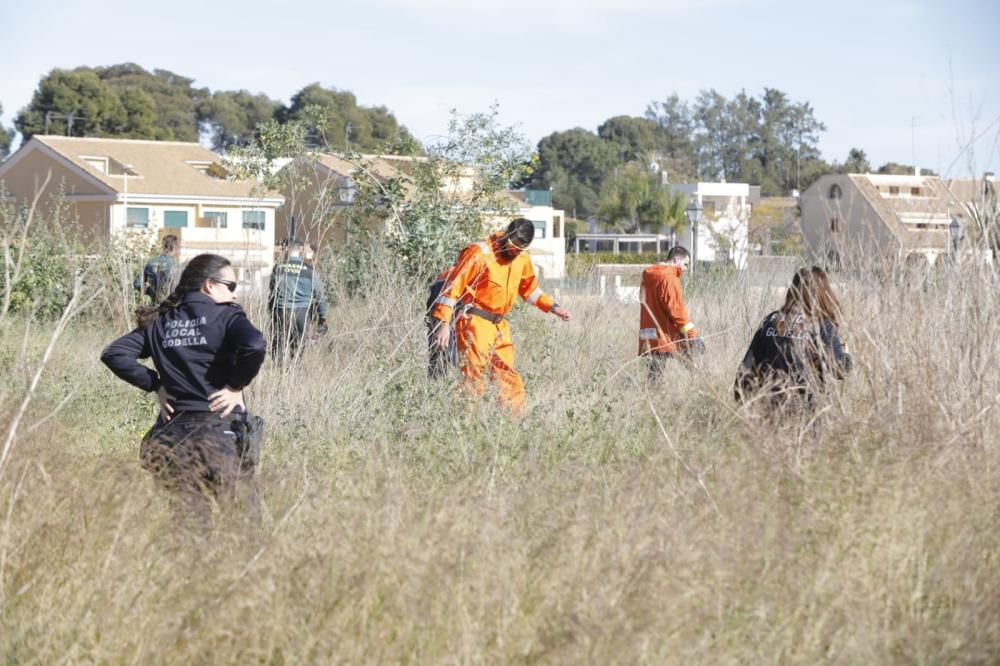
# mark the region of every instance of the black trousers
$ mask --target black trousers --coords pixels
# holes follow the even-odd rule
[[[648,361],[648,370],[647,381],[651,384],[655,384],[661,381],[664,367],[675,360],[676,354],[668,352],[651,351],[646,354]]]
[[[275,309],[272,314],[272,356],[279,359],[287,349],[289,354],[294,356],[300,348],[307,333],[310,317],[310,308],[306,307],[282,309]]]
[[[233,502],[244,498],[250,501],[250,510],[259,515],[259,504],[253,479],[259,456],[259,432],[250,435],[250,427],[247,415],[240,413],[223,419],[215,412],[180,412],[167,422],[158,421],[144,437],[140,447],[140,458],[143,468],[152,473],[161,485],[173,492],[193,513],[207,516],[211,511],[211,501]]]

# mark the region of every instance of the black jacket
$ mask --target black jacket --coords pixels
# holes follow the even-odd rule
[[[227,386],[234,389],[242,389],[256,376],[264,360],[266,348],[262,333],[252,325],[241,307],[235,304],[218,304],[202,292],[188,292],[180,306],[162,314],[146,329],[137,328],[111,343],[101,354],[101,359],[118,377],[145,391],[156,391],[162,386],[173,399],[172,405],[176,411],[210,411],[208,396]],[[141,364],[138,360],[152,357],[155,371]]]
[[[811,326],[802,315],[797,315],[783,335],[778,335],[777,326],[780,310],[767,315],[754,335],[740,367],[736,382],[735,393],[738,400],[748,397],[762,387],[767,385],[774,394],[789,390],[812,401],[815,391],[820,390],[830,376],[840,380],[852,367],[852,358],[845,350],[835,324],[827,319]]]

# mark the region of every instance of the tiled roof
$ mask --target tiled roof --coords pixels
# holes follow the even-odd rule
[[[127,185],[129,194],[169,195],[198,197],[271,198],[281,198],[277,193],[260,193],[256,191],[256,181],[232,181],[207,174],[192,165],[214,164],[221,168],[221,157],[197,143],[36,135],[32,139],[51,149],[115,191],[123,192],[125,188],[125,177],[102,173],[84,158],[108,158],[128,167],[137,175],[129,175]]]
[[[966,204],[978,201],[983,194],[987,181],[976,179],[953,179],[945,182],[952,195],[961,203]],[[995,190],[1000,190],[1000,185],[994,180],[988,181]]]
[[[947,228],[918,229],[903,222],[903,217],[926,216],[929,221],[946,217],[955,211],[958,205],[940,179],[935,177],[923,177],[918,186],[929,189],[929,196],[911,198],[905,197],[883,197],[871,177],[860,174],[850,174],[850,179],[884,222],[906,248],[946,246],[948,241]]]

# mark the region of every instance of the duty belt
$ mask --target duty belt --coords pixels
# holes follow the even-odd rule
[[[485,319],[498,326],[504,319],[503,315],[496,314],[473,306],[467,306],[464,310],[465,313],[477,316]]]

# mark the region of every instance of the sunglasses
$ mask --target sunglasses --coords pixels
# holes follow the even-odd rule
[[[225,285],[230,292],[235,292],[237,288],[237,282],[214,278],[209,278],[214,282]]]

